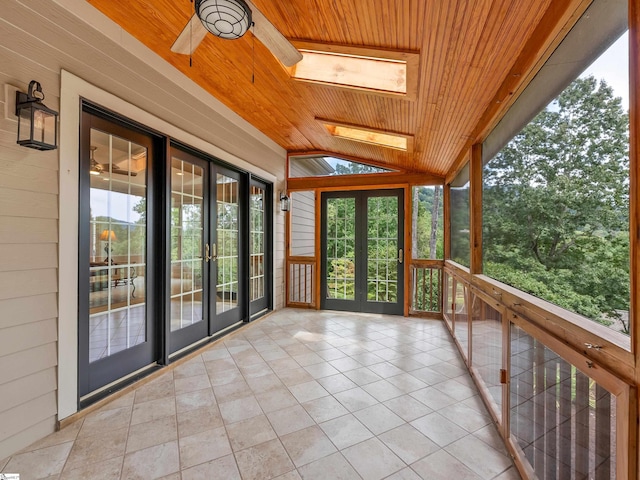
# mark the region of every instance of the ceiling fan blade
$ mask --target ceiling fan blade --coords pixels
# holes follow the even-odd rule
[[[102,166],[103,171],[109,172],[113,174],[116,174],[128,176],[128,175],[133,176],[137,176],[137,172],[127,170],[120,167],[116,165],[111,165],[106,163],[104,164],[100,164],[101,168]]]
[[[303,59],[302,55],[280,32],[257,8],[250,0],[245,0],[252,12],[252,20],[254,24],[253,33],[272,53],[276,57],[287,67],[291,67]]]
[[[192,54],[206,36],[207,31],[196,14],[194,14],[185,26],[171,47],[171,52],[187,55]]]

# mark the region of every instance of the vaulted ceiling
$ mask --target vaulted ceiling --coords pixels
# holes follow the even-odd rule
[[[412,52],[419,52],[419,81],[417,98],[412,100],[295,81],[265,47],[249,33],[238,40],[223,40],[209,34],[194,52],[191,66],[189,57],[171,52],[171,46],[193,13],[193,4],[188,0],[87,0],[94,6],[289,152],[328,151],[414,171],[445,175],[454,167],[471,144],[482,138],[547,55],[589,0],[341,0],[252,0],[257,8],[289,39]],[[413,152],[406,152],[332,137],[316,118],[415,136]]]

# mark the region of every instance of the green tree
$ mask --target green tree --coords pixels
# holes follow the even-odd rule
[[[622,108],[620,98],[614,96],[612,88],[603,81],[588,77],[575,80],[554,102],[523,129],[484,169],[484,193],[483,208],[485,273],[517,287],[594,319],[603,321],[628,308],[629,295],[628,228],[628,176],[629,160],[628,115]]]

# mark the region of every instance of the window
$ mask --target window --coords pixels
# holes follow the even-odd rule
[[[291,156],[289,159],[289,177],[329,176],[380,173],[390,173],[396,171],[391,169],[380,167],[327,155],[301,155],[299,156]]]
[[[444,257],[443,246],[443,211],[442,186],[417,186],[412,188],[412,257],[415,259],[441,259]]]
[[[470,267],[470,217],[468,169],[465,167],[452,183],[450,191],[450,215],[451,237],[451,259],[459,264]]]
[[[629,334],[629,188],[628,41],[626,33],[583,73],[571,83],[486,164],[483,173],[484,272],[492,277],[623,333]]]
[[[305,42],[293,42],[303,55],[303,59],[293,67],[287,68],[292,78],[301,81],[307,81],[335,87],[351,88],[372,93],[404,96],[415,98],[417,91],[417,70],[419,59],[417,53],[382,50]]]

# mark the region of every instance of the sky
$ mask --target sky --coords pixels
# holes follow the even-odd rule
[[[602,78],[614,89],[615,95],[622,98],[622,106],[627,111],[629,107],[629,91],[628,50],[628,32],[621,36],[618,40],[581,75],[582,77],[592,75],[597,78]]]

